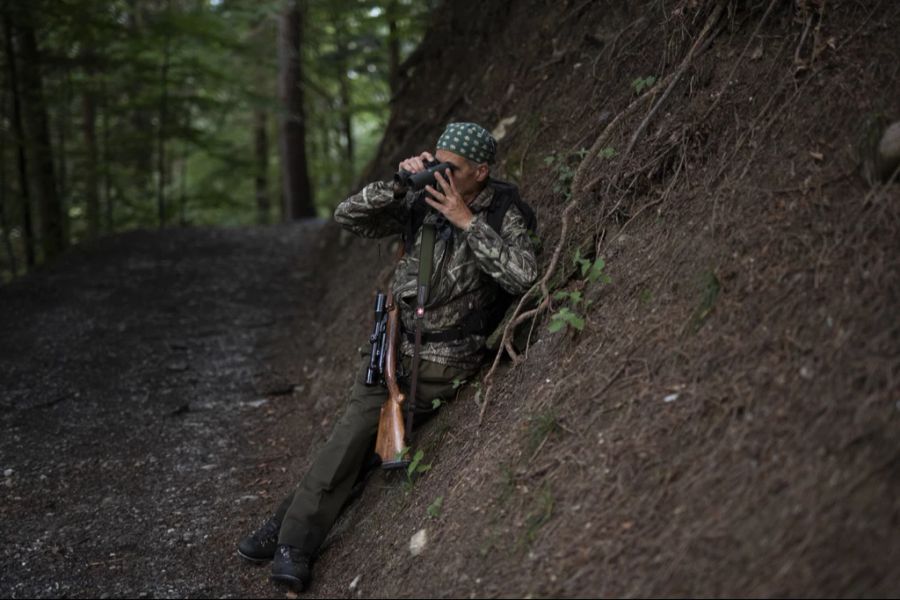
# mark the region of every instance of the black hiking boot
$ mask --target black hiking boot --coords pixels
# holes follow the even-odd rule
[[[275,554],[281,522],[276,516],[272,516],[258,529],[239,543],[238,549],[238,553],[242,558],[255,563],[261,563],[272,559]]]
[[[311,574],[309,563],[311,558],[299,549],[288,545],[282,544],[277,546],[272,565],[271,580],[276,583],[286,585],[296,592],[302,592],[309,585]]]

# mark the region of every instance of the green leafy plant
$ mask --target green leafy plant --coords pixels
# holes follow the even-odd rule
[[[553,294],[554,300],[568,300],[573,307],[575,307],[584,300],[581,292],[577,290],[574,291],[560,290]],[[590,301],[588,301],[585,305],[589,307]]]
[[[568,326],[570,326],[578,331],[582,331],[585,323],[584,318],[579,315],[567,307],[563,307],[551,316],[551,321],[549,325],[549,331],[553,333],[557,332]]]
[[[439,496],[428,506],[427,511],[428,516],[435,519],[439,517],[440,515],[443,503],[443,496]]]
[[[585,323],[584,319],[577,311],[581,305],[585,309],[591,305],[592,301],[585,301],[582,291],[578,289],[572,291],[566,290],[560,290],[554,293],[553,300],[564,301],[568,303],[551,316],[549,327],[549,332],[557,332],[569,326],[578,331],[582,331]],[[605,261],[601,258],[593,260],[581,256],[580,249],[576,249],[573,261],[577,268],[582,279],[581,287],[598,282],[603,283],[610,283],[611,279],[605,272]]]
[[[405,446],[399,451],[398,451],[394,458],[396,461],[400,461],[404,459],[408,454],[410,450],[410,448]]]
[[[540,414],[531,417],[528,424],[527,453],[530,457],[537,450],[551,434],[562,430],[554,410],[550,408],[544,411]]]
[[[571,199],[571,187],[576,171],[577,166],[573,166],[573,158],[580,162],[585,157],[588,151],[587,149],[581,149],[565,155],[555,152],[547,156],[544,160],[545,164],[550,165],[553,169],[555,173],[555,181],[552,190],[556,193],[561,193],[566,200]]]
[[[617,154],[616,150],[612,147],[606,147],[600,150],[599,154],[602,158],[607,159],[613,158]]]
[[[573,261],[580,269],[581,277],[586,279],[588,283],[593,283],[599,281],[602,283],[611,283],[611,278],[603,272],[605,267],[605,261],[599,257],[593,262],[589,259],[581,257],[579,248],[576,251]]]
[[[432,410],[436,410],[437,409],[443,404],[442,400],[438,398],[434,398],[432,401]]]
[[[711,270],[704,273],[702,280],[703,291],[700,303],[693,313],[691,319],[691,332],[696,333],[704,324],[712,311],[721,290],[721,284],[714,272]]]
[[[424,457],[424,451],[420,449],[415,454],[406,471],[407,479],[407,484],[413,485],[415,477],[430,470],[432,465],[430,464],[421,464]]]
[[[656,77],[651,75],[646,77],[638,77],[632,81],[632,86],[636,94],[640,94],[646,89],[652,86],[656,81]]]

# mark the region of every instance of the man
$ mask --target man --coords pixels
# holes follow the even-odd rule
[[[507,203],[498,232],[488,221],[488,210],[497,210],[494,200],[510,188],[489,178],[489,165],[495,161],[496,142],[487,130],[473,123],[451,123],[438,141],[435,154],[424,152],[401,162],[398,168],[414,174],[426,169],[425,161],[450,162],[454,168],[435,175],[440,189],[427,185],[429,194],[411,192],[394,183],[374,182],[340,204],[335,211],[335,220],[363,238],[406,234],[408,251],[400,260],[392,278],[391,291],[399,307],[403,331],[400,352],[401,372],[410,373],[413,353],[420,249],[424,224],[436,227],[432,276],[424,316],[421,320],[422,338],[414,414],[419,420],[433,413],[433,399],[449,400],[455,396],[453,381],[472,377],[484,360],[487,320],[476,318],[487,314],[507,294],[522,294],[537,278],[536,260],[523,213],[516,203]],[[343,415],[299,486],[282,502],[275,514],[258,530],[240,542],[238,553],[254,563],[273,559],[271,578],[300,592],[309,584],[310,562],[357,484],[361,483],[375,443],[380,409],[387,395],[383,386],[365,386],[365,376],[370,361],[365,357]],[[415,202],[424,200],[431,209],[424,215],[423,226],[412,232],[410,225]],[[409,395],[410,381],[399,380],[405,394]]]

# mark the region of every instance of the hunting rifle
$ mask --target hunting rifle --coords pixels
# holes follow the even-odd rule
[[[372,349],[366,380],[366,385],[374,385],[379,374],[383,380],[388,392],[388,396],[381,408],[375,452],[380,456],[382,469],[395,469],[406,468],[410,463],[406,441],[403,411],[406,396],[400,391],[396,376],[400,338],[399,333],[400,322],[399,309],[393,299],[393,294],[378,292],[375,305],[376,320],[373,332],[370,338]]]

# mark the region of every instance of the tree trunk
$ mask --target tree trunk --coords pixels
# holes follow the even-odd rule
[[[355,152],[353,136],[351,99],[350,92],[350,88],[344,61],[340,60],[341,70],[339,74],[340,102],[340,113],[342,126],[342,130],[345,140],[345,155],[344,159],[345,163],[345,167],[344,172],[346,185],[350,184],[354,174]]]
[[[66,243],[64,236],[65,226],[64,221],[65,217],[57,190],[46,107],[44,103],[39,51],[32,23],[29,4],[23,2],[20,6],[20,14],[23,20],[16,28],[24,67],[22,71],[22,102],[26,134],[33,153],[33,160],[29,161],[37,194],[41,219],[42,243],[45,260],[51,260],[57,256],[65,249]]]
[[[87,81],[82,100],[83,104],[83,131],[85,150],[86,154],[84,164],[86,209],[87,215],[87,237],[92,240],[99,236],[100,228],[100,209],[98,167],[97,161],[98,157],[96,135],[96,96],[95,87],[96,71],[93,65],[93,57],[89,50],[81,53],[87,65]]]
[[[389,32],[388,39],[389,81],[391,96],[392,100],[399,91],[400,83],[400,41],[397,23],[397,5],[396,0],[391,0],[388,4],[386,11]]]
[[[23,243],[26,261],[26,268],[31,268],[36,264],[35,239],[31,215],[30,188],[27,174],[28,168],[25,147],[25,137],[19,92],[18,76],[16,64],[16,54],[13,38],[12,19],[7,9],[3,12],[4,28],[4,34],[9,80],[9,87],[13,105],[12,120],[13,135],[17,150],[17,163],[20,188],[21,205],[20,210],[22,222]]]
[[[168,91],[168,72],[170,64],[170,54],[171,36],[167,30],[165,38],[163,63],[161,69],[161,85],[162,91],[160,100],[158,138],[157,169],[158,173],[157,188],[157,202],[159,227],[163,228],[166,224],[166,201],[165,194],[166,176],[165,145]],[[170,14],[171,2],[167,2],[166,7],[167,15]]]
[[[153,153],[142,142],[135,147],[135,142],[129,142],[124,149],[126,154],[120,159],[133,167],[132,182],[133,186],[139,190],[139,194],[149,194],[152,184],[148,180],[153,171]],[[143,73],[135,73],[125,91],[129,99],[126,105],[132,107],[131,120],[133,131],[139,134],[152,131],[152,110],[142,102],[145,87]],[[135,40],[140,40],[144,35],[144,14],[141,7],[146,7],[147,3],[136,0],[128,0],[127,21],[128,36]]]
[[[340,119],[340,126],[344,139],[344,156],[341,162],[343,167],[341,171],[345,185],[349,186],[352,180],[354,171],[354,146],[352,124],[352,114],[350,86],[347,74],[347,63],[348,51],[347,44],[344,38],[342,24],[340,20],[340,15],[335,9],[332,13],[332,22],[335,32],[335,59],[336,75],[339,86],[339,103],[338,112]]]
[[[57,112],[58,118],[56,130],[58,137],[58,141],[54,155],[57,160],[56,172],[57,176],[57,194],[63,215],[63,230],[62,235],[64,240],[71,240],[67,207],[69,203],[68,174],[68,165],[66,152],[69,129],[71,121],[71,77],[68,70],[64,75],[62,108]]]
[[[187,143],[182,143],[182,151],[180,180],[179,225],[183,227],[187,225],[186,209],[187,197],[187,174],[188,152],[188,147]]]
[[[102,158],[103,170],[105,210],[105,230],[108,234],[114,232],[114,208],[111,193],[110,163],[109,148],[110,144],[109,139],[109,117],[108,96],[106,88],[106,80],[104,75],[101,88],[103,116],[102,118],[103,136],[103,154]]]
[[[9,236],[10,230],[10,225],[6,215],[6,141],[5,135],[0,146],[0,229],[2,233],[3,242],[7,255],[11,273],[13,278],[17,277],[18,271],[16,256]],[[0,108],[3,114],[7,114],[7,96],[4,89],[2,96],[2,104]]]
[[[268,121],[266,110],[258,109],[255,116],[255,148],[257,163],[255,182],[257,213],[257,223],[263,225],[270,224],[270,201],[268,191],[268,154],[269,156],[267,127]]]
[[[278,40],[279,66],[279,94],[282,105],[281,134],[281,165],[283,176],[284,220],[294,220],[315,215],[309,176],[305,144],[306,133],[302,77],[301,43],[302,37],[303,14],[300,0],[293,0],[287,4],[280,19]]]

